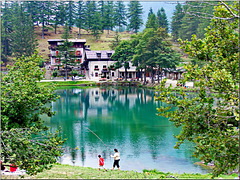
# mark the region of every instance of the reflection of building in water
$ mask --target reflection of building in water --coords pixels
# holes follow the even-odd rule
[[[90,95],[89,100],[89,107],[88,112],[92,115],[101,114],[105,115],[104,114],[108,113],[108,109],[112,107],[112,100],[117,101],[124,105],[125,105],[127,102],[130,109],[136,105],[136,100],[138,100],[142,103],[146,103],[153,100],[153,97],[147,94],[145,91],[137,89],[130,89],[126,88],[118,89],[109,89],[95,88],[91,88],[93,89],[88,89]]]

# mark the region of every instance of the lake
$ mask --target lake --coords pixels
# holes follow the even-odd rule
[[[98,155],[101,154],[105,161],[105,168],[112,168],[113,158],[110,158],[110,154],[114,154],[113,148],[118,148],[121,158],[119,167],[123,170],[134,170],[140,172],[144,169],[156,169],[164,172],[183,173],[207,173],[207,170],[198,165],[193,164],[199,160],[192,157],[193,149],[193,144],[189,143],[182,144],[179,150],[172,147],[177,143],[172,134],[177,134],[182,130],[175,128],[172,122],[169,122],[167,118],[157,116],[156,108],[160,106],[166,106],[165,103],[154,101],[154,91],[140,88],[128,88],[124,87],[116,88],[98,88],[80,89],[76,88],[68,89],[62,89],[55,91],[60,97],[57,101],[52,103],[52,110],[56,112],[55,116],[46,120],[46,124],[50,126],[52,131],[61,126],[63,133],[68,139],[65,145],[66,151],[64,155],[59,161],[63,164],[98,168]],[[104,143],[101,142],[88,128],[96,134]],[[76,146],[79,149],[75,150]]]

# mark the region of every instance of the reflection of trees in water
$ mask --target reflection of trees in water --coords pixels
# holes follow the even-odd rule
[[[107,157],[107,151],[103,144],[90,132],[86,130],[86,126],[96,133],[110,148],[124,148],[127,142],[126,138],[130,138],[130,145],[133,150],[133,154],[140,154],[141,148],[143,148],[151,152],[153,159],[157,158],[163,140],[167,138],[167,132],[171,131],[171,135],[173,129],[165,118],[156,116],[156,108],[159,106],[166,106],[166,104],[161,102],[154,102],[154,91],[146,89],[136,88],[129,88],[119,87],[117,92],[115,88],[97,88],[99,98],[103,98],[104,102],[94,102],[96,107],[90,106],[90,97],[93,96],[91,89],[82,90],[77,93],[71,89],[56,91],[61,97],[54,105],[54,110],[56,110],[58,116],[52,118],[53,122],[61,124],[63,130],[63,134],[68,134],[68,140],[65,144],[74,149],[80,142],[80,151],[78,151],[83,163],[86,157],[86,144],[92,148],[98,148],[103,149],[101,154]],[[98,113],[95,115],[89,114],[91,108],[95,108]],[[142,147],[141,143],[143,140],[147,140],[146,147]],[[83,111],[83,116],[79,117],[78,115],[79,111]],[[74,130],[76,126],[81,128],[76,133]],[[76,154],[72,153],[72,159],[76,160]],[[169,126],[166,128],[161,128],[161,126]],[[102,111],[107,112],[107,114],[103,114]]]

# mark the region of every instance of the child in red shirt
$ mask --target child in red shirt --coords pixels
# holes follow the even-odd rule
[[[102,155],[98,155],[99,159],[99,171],[100,169],[100,168],[104,168],[105,171],[107,171],[104,166],[104,159],[100,156]]]

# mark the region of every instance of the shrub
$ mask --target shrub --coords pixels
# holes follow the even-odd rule
[[[74,70],[72,71],[71,72],[72,77],[73,76],[77,76],[79,72]]]
[[[53,77],[57,77],[57,76],[59,73],[58,69],[57,71],[56,69],[52,74]]]

